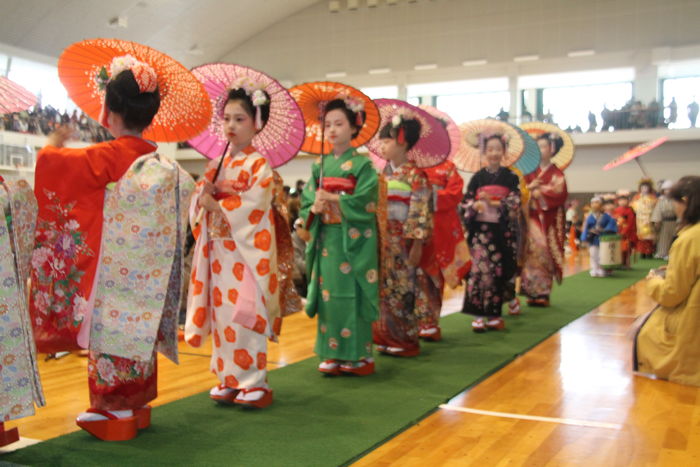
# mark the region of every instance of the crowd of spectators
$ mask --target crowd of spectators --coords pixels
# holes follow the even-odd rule
[[[92,143],[105,141],[112,138],[108,131],[86,115],[75,110],[70,115],[66,110],[62,113],[50,106],[43,107],[39,105],[27,111],[2,115],[2,130],[39,135],[47,135],[61,125],[72,125],[76,133],[76,139]]]

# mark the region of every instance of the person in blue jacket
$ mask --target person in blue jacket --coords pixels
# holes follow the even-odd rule
[[[590,203],[591,211],[584,223],[584,227],[581,236],[581,241],[589,244],[590,268],[590,275],[593,277],[604,277],[608,274],[600,267],[600,236],[604,234],[611,234],[617,232],[617,225],[614,218],[602,210],[602,202],[601,198],[596,196],[592,198]]]

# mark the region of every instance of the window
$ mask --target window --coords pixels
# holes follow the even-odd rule
[[[589,129],[589,111],[594,114],[598,129],[602,123],[601,113],[605,107],[610,110],[622,109],[633,97],[634,68],[629,68],[613,69],[523,76],[518,79],[518,86],[523,92],[524,101],[526,101],[528,111],[532,113],[534,118],[549,118],[563,129],[579,127],[583,132]]]
[[[386,98],[387,99],[396,99],[399,97],[399,93],[398,86],[380,86],[378,87],[371,87],[359,88],[362,92],[372,99]]]
[[[56,67],[37,62],[13,57],[11,63],[8,78],[21,85],[39,97],[43,106],[51,106],[58,110],[66,110],[71,111],[76,108],[75,104],[70,100],[65,89],[60,81]]]
[[[563,129],[570,128],[574,129],[578,126],[583,131],[587,131],[589,127],[589,111],[595,115],[598,129],[602,123],[601,111],[606,107],[610,110],[620,109],[633,98],[633,87],[631,82],[582,86],[578,86],[551,88],[544,89],[542,95],[542,108],[546,114],[551,114],[553,121]]]
[[[693,106],[696,119],[698,112],[697,113],[698,98],[700,98],[700,76],[664,79],[662,82],[662,88],[663,104],[665,108],[665,117],[668,124],[668,128],[687,128],[694,126],[690,119]],[[672,101],[675,101],[675,109],[672,108]]]
[[[471,120],[497,116],[501,110],[508,112],[510,108],[510,93],[508,89],[508,78],[494,78],[486,79],[416,84],[407,86],[409,103],[413,99],[422,98],[422,102],[434,102],[436,107],[442,111],[447,113],[459,124]]]

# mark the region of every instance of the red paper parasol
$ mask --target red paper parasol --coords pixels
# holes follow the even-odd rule
[[[36,104],[37,100],[38,100],[36,96],[18,84],[4,77],[0,76],[0,114],[5,114],[23,111]]]
[[[144,138],[165,142],[184,141],[202,132],[210,124],[211,112],[211,105],[207,94],[202,84],[182,65],[167,55],[152,48],[133,42],[114,39],[91,39],[73,44],[66,48],[59,59],[58,66],[59,76],[71,99],[87,114],[92,118],[99,121],[104,92],[99,89],[97,78],[103,67],[109,71],[112,60],[117,57],[128,55],[151,66],[156,72],[161,102],[160,108],[151,125],[143,133]]]
[[[665,143],[668,139],[667,137],[662,137],[657,139],[634,147],[605,165],[602,169],[606,171],[621,165],[635,159],[639,163],[637,158],[644,154]],[[646,173],[642,167],[642,171],[646,174]]]
[[[566,132],[562,130],[557,126],[553,124],[541,122],[530,122],[521,124],[520,127],[527,132],[530,136],[536,140],[541,135],[547,133],[553,133],[561,137],[563,141],[563,145],[557,153],[552,156],[551,161],[558,168],[563,171],[572,163],[575,151],[575,147],[571,136]]]
[[[450,139],[446,127],[426,111],[400,100],[394,99],[378,99],[374,101],[379,108],[381,119],[380,128],[384,128],[385,124],[390,124],[395,116],[399,115],[406,119],[417,119],[421,126],[419,141],[407,152],[407,158],[421,168],[432,167],[444,161],[450,155]],[[377,133],[367,144],[373,162],[378,169],[383,169],[387,161],[381,157],[381,143]]]
[[[270,112],[268,121],[260,132],[253,139],[252,144],[268,161],[273,168],[277,168],[290,160],[299,152],[305,136],[305,127],[302,113],[292,96],[278,81],[259,71],[241,65],[221,63],[212,63],[195,68],[191,71],[203,84],[209,95],[214,111],[210,125],[205,131],[188,141],[190,145],[208,158],[217,158],[221,156],[227,143],[222,126],[223,106],[227,94],[233,83],[249,82],[250,86],[264,90],[270,97]]]
[[[462,141],[460,149],[453,159],[453,161],[459,170],[475,173],[486,165],[486,161],[481,152],[480,142],[482,137],[486,135],[497,134],[503,135],[508,140],[506,153],[502,162],[502,166],[509,167],[515,163],[522,155],[524,151],[524,142],[522,137],[515,128],[508,124],[499,120],[491,119],[481,119],[464,123],[459,126],[462,136]]]
[[[437,119],[445,123],[449,137],[451,146],[450,153],[447,159],[452,160],[459,150],[462,143],[461,132],[458,126],[448,114],[434,107],[426,105],[420,105],[419,108],[424,110]]]
[[[334,99],[355,98],[364,104],[365,119],[364,124],[359,134],[350,144],[354,147],[358,147],[367,143],[379,128],[380,118],[378,108],[371,99],[360,91],[350,86],[335,82],[311,82],[295,86],[289,90],[302,111],[306,125],[306,136],[301,151],[314,154],[328,153],[332,146],[330,142],[324,141],[322,146],[323,131],[322,124],[323,110],[326,104]]]

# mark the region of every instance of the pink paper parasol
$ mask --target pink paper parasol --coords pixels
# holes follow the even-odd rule
[[[0,114],[4,114],[23,111],[36,104],[37,101],[37,97],[23,87],[4,77],[0,76]]]
[[[643,155],[661,145],[667,141],[668,137],[662,137],[657,139],[634,147],[615,159],[608,163],[602,169],[606,171],[619,166],[633,160],[640,162],[637,158]],[[643,172],[647,175],[641,164],[639,165]]]
[[[462,139],[461,138],[461,132],[458,126],[448,114],[434,107],[426,105],[420,105],[419,108],[424,110],[434,117],[446,124],[446,128],[450,139],[451,148],[448,159],[452,160],[456,153],[459,151]]]
[[[378,99],[374,101],[379,109],[381,118],[380,131],[386,124],[390,124],[395,115],[400,115],[406,119],[417,119],[421,125],[420,137],[418,141],[407,153],[407,158],[421,168],[432,167],[446,160],[450,153],[450,139],[447,129],[434,117],[426,111],[400,100],[394,99]],[[383,169],[387,161],[381,157],[381,144],[378,132],[367,144],[371,159],[377,168]]]
[[[187,142],[203,155],[211,159],[219,158],[223,153],[227,143],[222,126],[223,107],[226,96],[233,83],[243,79],[253,83],[263,89],[270,97],[270,112],[268,121],[260,132],[254,137],[252,144],[268,161],[273,168],[277,168],[290,160],[299,152],[305,136],[305,127],[302,113],[295,101],[289,93],[278,81],[259,71],[241,65],[222,63],[213,63],[196,67],[191,71],[203,84],[210,98],[214,110],[211,123],[205,131]]]

